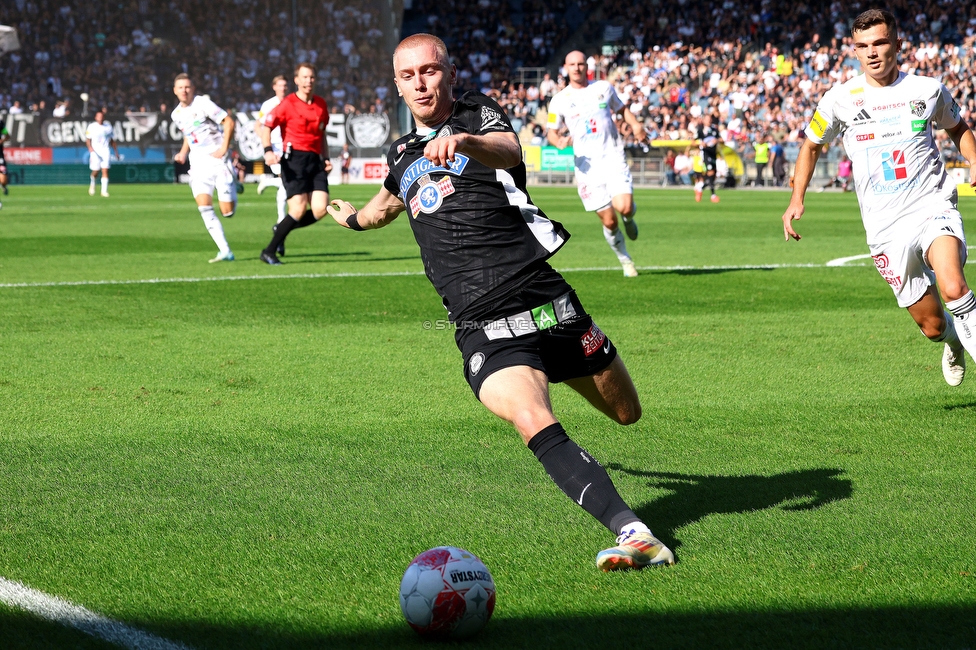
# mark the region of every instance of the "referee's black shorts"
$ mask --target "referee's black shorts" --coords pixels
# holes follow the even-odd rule
[[[328,178],[324,168],[324,162],[319,154],[313,152],[293,150],[288,157],[281,159],[281,177],[287,198],[301,194],[306,194],[316,191],[329,192]]]

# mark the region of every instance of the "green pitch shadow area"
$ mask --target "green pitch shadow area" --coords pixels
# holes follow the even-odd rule
[[[642,275],[625,281],[593,215],[582,213],[574,188],[540,188],[531,195],[574,236],[553,259],[620,352],[642,397],[643,418],[631,427],[618,427],[564,385],[551,388],[554,408],[570,435],[607,468],[621,495],[677,553],[677,566],[628,574],[602,574],[593,559],[614,537],[556,488],[514,431],[479,405],[464,381],[451,327],[426,277],[405,216],[379,232],[353,233],[327,223],[303,229],[290,238],[283,268],[257,262],[274,220],[273,196],[248,194],[234,219],[223,222],[239,261],[209,265],[214,248],[185,187],[120,186],[109,201],[89,202],[83,188],[14,188],[0,215],[0,370],[0,575],[192,649],[428,647],[403,623],[396,597],[401,574],[415,554],[437,545],[459,545],[481,556],[498,583],[498,608],[485,633],[462,648],[976,648],[976,572],[972,496],[976,491],[976,373],[955,389],[942,380],[941,349],[921,336],[868,260],[830,268],[825,262],[867,252],[853,196],[827,193],[810,196],[799,242],[783,242],[781,216],[788,195],[771,192],[724,192],[721,205],[695,203],[689,191],[639,191],[641,238],[628,244]],[[0,604],[0,649],[117,647]],[[336,187],[333,195],[362,203],[375,188]]]
[[[476,638],[461,642],[431,642],[421,639],[404,624],[391,629],[336,633],[284,632],[265,627],[231,628],[189,622],[157,623],[150,627],[154,633],[171,641],[177,639],[195,649],[234,650],[241,648],[362,650],[431,647],[510,648],[548,650],[648,647],[658,650],[714,648],[867,649],[900,648],[943,650],[969,650],[976,638],[976,610],[970,607],[922,606],[913,607],[821,609],[794,611],[689,613],[681,612],[657,613],[627,612],[582,616],[515,618],[496,616]],[[6,650],[98,650],[117,647],[25,616],[0,611],[0,629]]]
[[[669,495],[648,503],[634,506],[635,513],[644,521],[653,522],[655,535],[676,552],[682,545],[677,530],[713,514],[747,513],[777,507],[790,511],[812,510],[838,500],[850,498],[853,492],[852,481],[842,477],[844,470],[836,469],[799,470],[768,476],[703,476],[627,469],[614,462],[607,467],[634,476],[649,479],[648,488],[670,491]]]

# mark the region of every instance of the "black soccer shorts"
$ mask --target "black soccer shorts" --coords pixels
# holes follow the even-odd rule
[[[306,194],[316,191],[329,192],[328,177],[324,169],[324,161],[318,153],[294,150],[286,157],[282,157],[280,162],[282,183],[285,190],[287,198],[300,194]]]
[[[551,383],[557,383],[598,373],[608,367],[618,354],[615,346],[586,313],[573,291],[568,296],[576,314],[544,329],[537,329],[516,335],[520,330],[515,327],[511,337],[490,339],[485,328],[458,324],[456,340],[463,357],[465,378],[477,397],[485,379],[496,371],[509,367],[524,365],[544,372]]]

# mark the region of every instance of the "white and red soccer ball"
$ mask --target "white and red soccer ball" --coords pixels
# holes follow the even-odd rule
[[[493,613],[496,594],[493,577],[478,557],[460,548],[444,546],[428,550],[415,557],[406,570],[400,584],[400,603],[403,614],[409,625],[422,636],[460,638],[471,636],[482,629]]]

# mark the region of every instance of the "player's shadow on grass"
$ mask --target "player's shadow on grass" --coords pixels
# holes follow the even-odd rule
[[[976,409],[976,402],[966,402],[968,403],[956,404],[948,405],[944,406],[944,410],[951,411],[955,410],[972,409]]]
[[[360,257],[354,261],[368,262],[379,262],[394,261],[415,260],[419,259],[418,256],[381,257],[368,257],[372,253],[364,252],[351,252],[347,253],[319,253],[289,254],[284,259],[293,263],[308,263],[322,261],[318,258]]]
[[[705,275],[714,275],[739,272],[748,271],[773,271],[777,269],[770,267],[760,267],[739,268],[701,268],[695,269],[691,268],[685,269],[673,269],[662,271],[660,273],[669,274],[690,276]]]
[[[635,476],[650,479],[649,487],[671,491],[670,494],[635,508],[635,512],[641,519],[650,523],[656,535],[673,550],[681,546],[675,535],[677,530],[713,514],[744,513],[776,507],[791,511],[812,510],[838,500],[850,498],[853,492],[852,481],[842,477],[844,469],[819,469],[801,470],[766,476],[755,475],[737,476],[699,475],[644,471],[625,468],[618,464],[610,464],[607,468]]]

